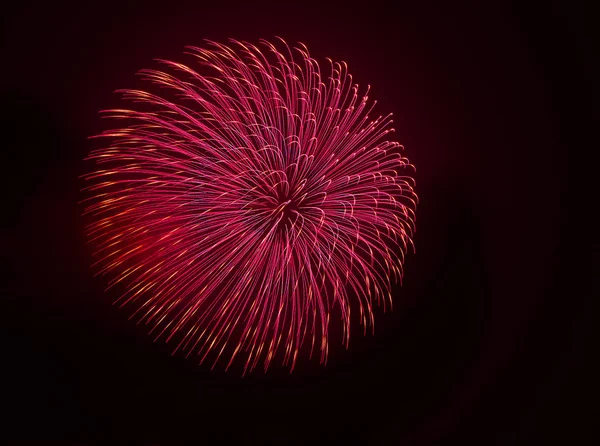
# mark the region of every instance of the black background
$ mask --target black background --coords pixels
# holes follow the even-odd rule
[[[94,5],[23,2],[5,9],[2,41],[3,183],[2,255],[6,277],[2,282],[2,438],[15,442],[59,440],[67,443],[304,444],[496,445],[591,444],[590,429],[594,411],[586,406],[585,358],[591,326],[590,293],[583,288],[593,279],[593,240],[582,235],[589,222],[576,226],[574,217],[595,202],[584,200],[573,179],[577,168],[590,164],[594,144],[586,140],[586,105],[593,96],[584,9],[569,1],[538,4],[447,3],[443,6],[365,2],[316,5],[305,1],[276,4],[217,2],[184,4],[166,1],[159,3],[98,2]],[[87,138],[104,128],[97,111],[119,104],[113,90],[137,85],[136,70],[155,66],[152,58],[178,59],[185,45],[201,45],[203,37],[223,41],[230,37],[251,41],[277,35],[306,44],[316,59],[346,60],[357,83],[370,85],[380,113],[394,112],[398,139],[417,168],[418,213],[415,254],[407,257],[404,285],[395,290],[395,312],[376,315],[376,336],[362,337],[357,329],[348,350],[333,347],[327,367],[304,362],[292,376],[278,367],[241,378],[239,370],[217,372],[170,354],[170,348],[146,337],[144,329],[127,321],[128,314],[110,304],[118,296],[103,292],[104,281],[90,272],[90,253],[84,239],[79,176],[89,167],[82,161],[91,146]]]

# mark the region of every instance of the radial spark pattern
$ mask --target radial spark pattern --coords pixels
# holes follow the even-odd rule
[[[92,217],[87,230],[97,256],[95,263],[98,274],[109,273],[111,287],[118,284],[123,291],[119,304],[134,304],[133,318],[150,325],[156,338],[164,338],[178,349],[215,364],[221,357],[228,368],[237,356],[243,357],[244,372],[254,369],[261,360],[266,370],[275,357],[293,369],[300,351],[318,351],[322,362],[326,361],[332,316],[341,321],[340,340],[348,346],[351,320],[357,319],[365,328],[373,325],[373,305],[391,306],[390,282],[401,279],[404,255],[412,242],[416,197],[407,159],[400,156],[401,145],[391,139],[391,115],[370,119],[374,103],[354,84],[345,64],[328,61],[325,74],[303,44],[291,49],[285,42],[252,44],[234,41],[228,46],[208,41],[208,49],[189,47],[189,65],[161,60],[162,70],[141,70],[149,90],[121,90],[130,107],[102,112],[108,117],[119,120],[120,127],[97,136],[109,142],[89,154],[97,168],[86,177],[85,213]]]

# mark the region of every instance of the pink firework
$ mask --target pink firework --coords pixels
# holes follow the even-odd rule
[[[120,91],[132,107],[102,112],[123,124],[98,136],[110,142],[88,156],[97,163],[95,171],[85,176],[89,182],[85,213],[92,217],[87,233],[96,250],[98,274],[111,273],[110,287],[122,283],[121,305],[136,304],[132,317],[151,326],[156,338],[164,338],[182,351],[216,363],[223,357],[229,367],[239,354],[245,361],[244,374],[263,360],[265,371],[276,357],[293,370],[300,351],[320,351],[321,363],[327,361],[330,317],[341,318],[341,340],[347,348],[354,316],[364,327],[373,326],[373,305],[392,306],[391,282],[401,280],[404,255],[412,242],[417,198],[408,160],[400,155],[402,145],[392,140],[391,115],[370,119],[375,102],[368,103],[368,87],[361,97],[344,63],[329,62],[326,76],[303,44],[291,49],[282,39],[279,47],[263,40],[259,46],[232,40],[231,46],[209,42],[210,49],[188,47],[193,65],[160,60],[165,69],[139,72],[152,89]]]

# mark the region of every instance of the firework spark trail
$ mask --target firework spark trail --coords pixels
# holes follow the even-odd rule
[[[345,63],[329,61],[329,74],[324,76],[304,45],[292,49],[281,39],[283,50],[263,39],[260,47],[232,40],[232,47],[209,41],[210,49],[188,48],[204,75],[183,64],[162,60],[165,71],[141,70],[143,79],[153,84],[155,93],[138,90],[120,91],[136,108],[103,111],[106,117],[123,121],[125,126],[98,135],[110,141],[109,146],[93,150],[88,158],[96,162],[96,171],[89,173],[85,213],[92,216],[87,235],[96,248],[98,274],[112,273],[109,288],[123,282],[125,290],[119,304],[137,303],[133,317],[152,326],[156,338],[176,339],[176,349],[198,354],[203,362],[212,351],[213,365],[225,354],[228,368],[239,353],[245,356],[244,373],[255,368],[262,357],[265,371],[280,350],[285,364],[293,370],[301,346],[307,342],[321,353],[321,363],[327,359],[330,316],[337,306],[341,314],[344,344],[348,346],[352,309],[358,308],[360,323],[366,328],[373,325],[373,305],[391,305],[390,280],[401,280],[404,255],[412,242],[416,197],[407,159],[402,157],[400,144],[389,140],[391,115],[369,120],[375,102],[368,103],[369,87],[361,98]]]

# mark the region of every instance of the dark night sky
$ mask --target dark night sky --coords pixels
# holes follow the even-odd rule
[[[2,239],[3,264],[1,328],[4,414],[0,436],[12,441],[59,440],[66,442],[225,444],[315,444],[486,445],[589,444],[590,413],[582,407],[591,322],[587,285],[591,281],[593,244],[582,236],[587,224],[575,226],[575,217],[586,202],[572,181],[574,169],[587,164],[592,145],[585,140],[586,104],[591,97],[584,10],[570,2],[546,2],[541,6],[470,4],[379,6],[373,2],[318,5],[307,2],[281,2],[282,6],[223,2],[165,3],[100,2],[96,5],[22,2],[4,11],[2,90],[4,118],[3,177],[5,194]],[[370,85],[380,113],[394,112],[397,136],[417,170],[418,214],[417,255],[408,255],[404,285],[395,290],[395,312],[376,315],[376,336],[362,337],[357,329],[348,350],[332,348],[328,366],[305,362],[293,376],[278,367],[243,378],[234,370],[222,374],[169,354],[170,348],[147,338],[144,329],[127,321],[127,313],[110,305],[115,296],[103,292],[104,281],[90,272],[90,253],[84,239],[79,176],[86,170],[87,138],[105,128],[96,111],[119,104],[113,90],[134,86],[136,70],[153,66],[152,58],[178,59],[185,45],[200,45],[204,37],[222,41],[230,37],[251,41],[276,35],[306,44],[316,59],[346,60],[357,83]]]

